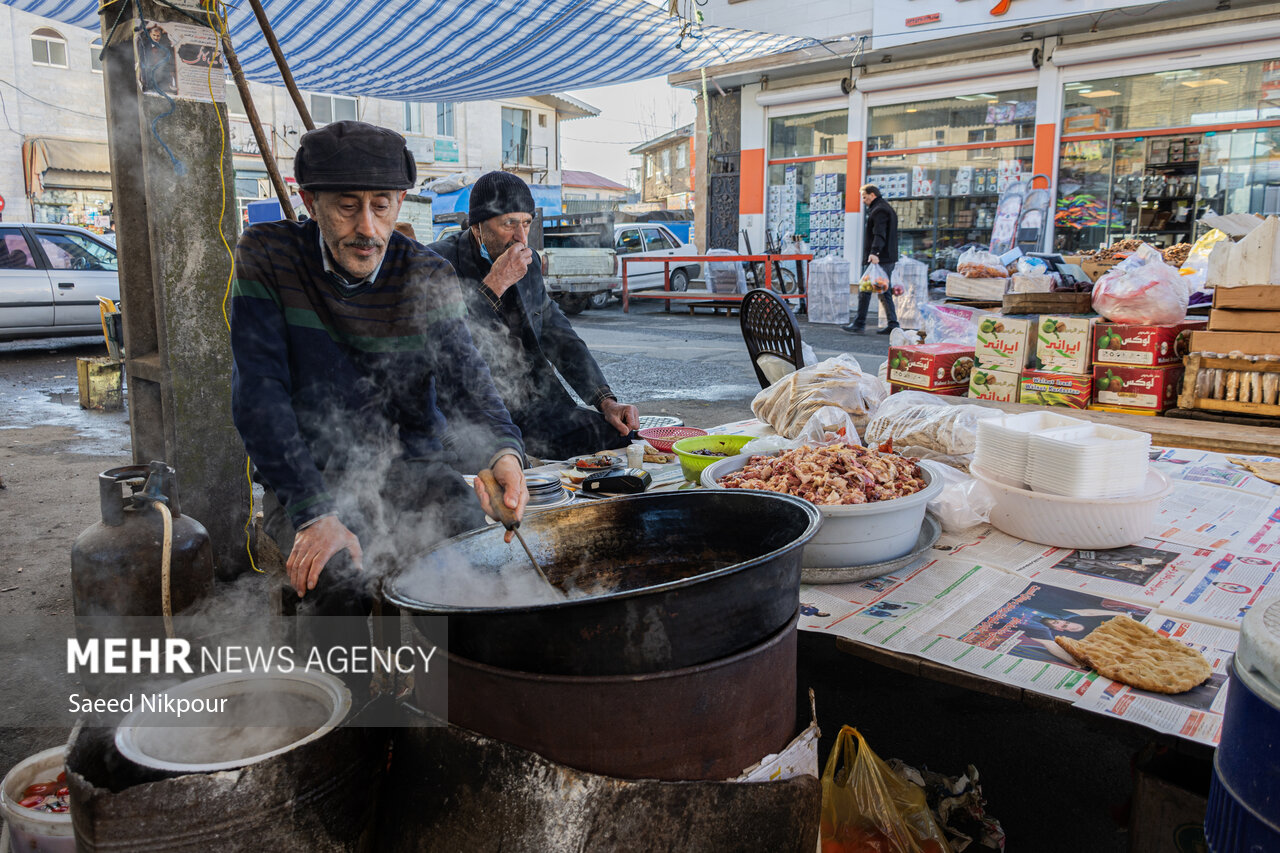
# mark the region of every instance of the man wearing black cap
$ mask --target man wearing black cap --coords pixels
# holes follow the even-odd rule
[[[372,600],[362,565],[380,548],[392,556],[484,524],[476,497],[446,461],[442,402],[461,414],[504,490],[503,501],[520,516],[526,502],[522,442],[469,335],[456,277],[444,260],[394,230],[401,203],[416,177],[415,163],[399,133],[361,122],[341,121],[304,134],[295,159],[295,174],[311,220],[257,224],[244,230],[237,245],[231,304],[233,418],[266,491],[263,526],[287,554],[288,577],[301,597],[312,591],[320,615],[367,615]],[[476,487],[486,511],[491,509],[482,487]]]
[[[619,403],[590,352],[543,286],[540,260],[527,243],[535,209],[532,193],[519,176],[495,170],[480,177],[471,188],[468,229],[430,245],[458,272],[468,306],[471,332],[491,371],[502,398],[523,435],[527,450],[536,457],[555,459],[626,446],[631,432],[639,426],[636,407]],[[557,370],[580,397],[596,409],[577,406],[556,375]],[[458,445],[460,457],[474,460],[475,450]]]

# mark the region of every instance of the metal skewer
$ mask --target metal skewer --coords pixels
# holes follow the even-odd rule
[[[483,469],[477,476],[488,494],[490,503],[498,521],[508,530],[513,531],[538,574],[547,585],[561,597],[565,597],[565,592],[550,581],[527,544],[519,530],[520,522],[515,519],[513,512],[502,500],[502,490],[490,469]]]

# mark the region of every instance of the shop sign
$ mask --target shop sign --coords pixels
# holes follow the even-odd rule
[[[261,152],[249,121],[232,120],[228,122],[230,146],[233,153],[247,155],[260,156]],[[272,129],[271,125],[263,125],[264,134],[271,139]]]
[[[450,139],[436,138],[434,142],[434,150],[435,162],[440,163],[456,163],[460,162],[458,144],[455,139]]]
[[[429,138],[410,136],[405,139],[407,147],[414,156],[416,162],[423,163],[431,163],[435,162],[435,141]]]
[[[986,31],[1014,25],[1010,18],[1016,18],[1016,25],[1022,27],[1039,22],[1088,15],[1121,8],[1150,5],[1149,0],[1007,0],[905,0],[873,0],[872,49],[881,49],[924,41]],[[945,10],[946,22],[941,21]]]

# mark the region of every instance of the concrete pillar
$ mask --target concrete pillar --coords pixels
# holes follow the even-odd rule
[[[248,567],[243,528],[249,512],[244,450],[230,416],[230,346],[222,305],[232,264],[221,236],[233,247],[238,233],[230,145],[220,143],[219,113],[226,128],[225,105],[175,99],[140,91],[136,39],[140,32],[139,11],[145,20],[197,25],[174,8],[148,0],[126,5],[118,1],[102,6],[103,58],[121,290],[133,461],[163,460],[177,468],[183,510],[209,529],[218,576],[230,579]]]

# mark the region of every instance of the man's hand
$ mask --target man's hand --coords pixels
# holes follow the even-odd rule
[[[512,513],[517,522],[521,521],[529,498],[526,481],[518,457],[509,453],[499,458],[492,469],[496,481],[503,491],[502,502]],[[482,508],[489,517],[497,519],[498,515],[490,501],[489,494],[478,477],[474,483],[474,488],[479,498]],[[504,540],[509,543],[514,537],[513,531],[507,531]]]
[[[489,273],[484,280],[484,284],[496,295],[500,297],[510,287],[522,279],[533,256],[532,250],[526,244],[514,243],[493,262]]]
[[[349,550],[352,565],[358,572],[362,567],[362,551],[357,537],[335,516],[326,516],[297,532],[286,566],[290,582],[300,597],[304,597],[308,590],[314,589],[321,573],[330,559],[344,549]]]
[[[606,420],[622,435],[626,435],[639,427],[639,418],[637,406],[629,405],[624,405],[613,399],[605,397],[600,403],[600,409]]]
[[[873,264],[879,264],[879,258],[877,254],[869,254],[868,257],[869,262]]]

